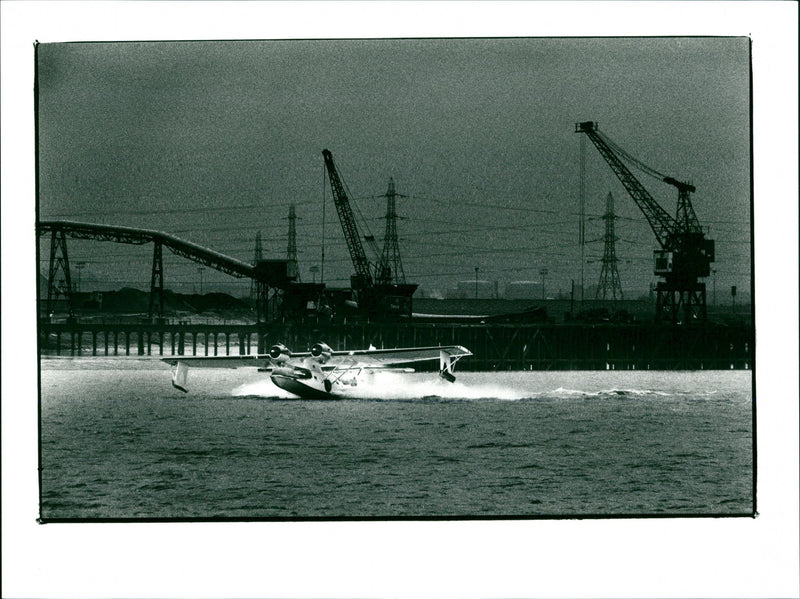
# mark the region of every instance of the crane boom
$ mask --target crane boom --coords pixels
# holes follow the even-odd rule
[[[664,250],[673,250],[674,240],[674,234],[678,228],[678,222],[661,207],[636,178],[599,133],[595,122],[588,121],[576,124],[576,132],[585,133],[597,148],[645,216],[659,243]]]
[[[346,191],[333,161],[332,154],[325,148],[322,152],[329,178],[334,201],[343,230],[349,253],[359,280],[359,287],[371,287],[373,282],[370,264],[366,256],[356,224],[355,218]]]

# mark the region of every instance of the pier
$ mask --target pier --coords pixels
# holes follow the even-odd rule
[[[459,362],[459,369],[467,371],[520,370],[685,370],[752,369],[754,353],[754,334],[751,326],[702,323],[689,326],[674,326],[654,323],[596,324],[419,323],[398,321],[325,324],[171,324],[41,323],[39,329],[41,354],[74,357],[111,356],[227,356],[266,353],[271,345],[281,342],[294,351],[307,351],[312,344],[322,340],[336,350],[448,345],[457,344],[469,348],[474,355]]]
[[[200,324],[196,325],[176,324],[119,324],[91,323],[40,323],[40,350],[43,355],[72,356],[140,356],[149,355],[164,356],[185,355],[190,356],[245,355],[256,352],[259,326],[251,325]]]

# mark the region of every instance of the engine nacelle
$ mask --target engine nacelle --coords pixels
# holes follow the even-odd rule
[[[274,363],[281,364],[286,362],[291,356],[291,351],[287,347],[282,344],[276,344],[271,347],[269,351],[270,360]]]
[[[312,346],[310,352],[312,357],[322,364],[326,363],[330,358],[333,352],[332,348],[323,342],[319,342]]]

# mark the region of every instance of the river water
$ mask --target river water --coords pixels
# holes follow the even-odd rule
[[[454,385],[427,373],[383,373],[357,387],[355,399],[332,401],[294,400],[255,369],[190,371],[188,395],[171,388],[169,366],[148,358],[43,358],[41,365],[41,518],[46,519],[196,518],[246,519],[462,518],[689,515],[745,515],[753,513],[753,400],[750,371],[655,372],[651,371],[459,373]]]

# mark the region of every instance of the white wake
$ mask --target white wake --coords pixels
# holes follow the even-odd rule
[[[278,387],[267,377],[261,380],[243,384],[237,387],[231,392],[233,396],[237,397],[250,396],[281,399],[296,399],[296,396]]]
[[[466,400],[485,399],[516,400],[531,396],[527,393],[503,385],[456,381],[451,383],[440,378],[434,373],[417,373],[413,374],[390,372],[363,373],[356,386],[342,385],[334,385],[334,393],[342,398],[398,400],[431,399]],[[296,396],[276,386],[268,379],[240,385],[232,391],[232,395],[237,397],[248,396],[282,399],[296,399]]]
[[[511,400],[522,399],[526,394],[503,385],[465,382],[459,379],[452,383],[440,378],[434,373],[416,374],[412,375],[388,372],[377,372],[360,380],[358,386],[348,390],[352,397],[379,399],[409,399],[438,398],[454,400],[494,399]]]

